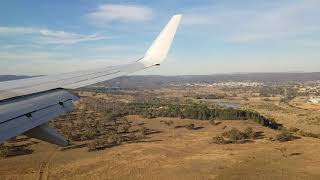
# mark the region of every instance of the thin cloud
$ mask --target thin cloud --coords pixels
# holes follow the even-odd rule
[[[0,52],[1,65],[0,68],[0,74],[12,74],[14,71],[14,74],[33,75],[45,75],[76,71],[81,70],[91,69],[104,67],[112,65],[117,65],[133,61],[133,59],[127,58],[121,58],[95,57],[91,57],[75,55],[68,54],[64,53],[40,52],[28,52],[20,53]]]
[[[87,35],[70,32],[61,31],[46,29],[39,28],[21,27],[0,27],[0,36],[21,35],[29,35],[33,36],[33,38],[29,38],[29,40],[33,39],[36,43],[51,44],[73,44],[81,42],[90,41],[95,41],[100,40],[107,39],[107,37],[97,34],[93,34]]]
[[[6,34],[6,35],[10,34],[8,35],[13,34],[27,34],[34,33],[36,30],[34,28],[20,27],[6,27],[0,26],[0,34]]]
[[[152,19],[154,13],[153,12],[151,8],[145,6],[139,5],[126,5],[110,4],[106,4],[104,5],[100,5],[96,10],[92,12],[87,14],[86,16],[89,20],[95,24],[99,25],[103,25],[108,24],[112,22],[144,22],[149,20]]]
[[[316,23],[317,19],[320,15],[319,11],[320,5],[319,1],[309,0],[307,1],[290,1],[290,3],[286,2],[269,2],[266,4],[258,4],[253,7],[244,8],[240,9],[236,6],[208,6],[207,8],[203,7],[198,9],[193,9],[186,14],[185,24],[190,25],[201,25],[208,26],[208,28],[212,29],[212,33],[222,35],[226,41],[236,43],[251,43],[268,40],[280,40],[292,38],[309,33],[315,32],[320,30],[320,25]]]

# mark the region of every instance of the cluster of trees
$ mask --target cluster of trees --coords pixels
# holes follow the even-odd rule
[[[81,104],[78,109],[70,114],[66,115],[51,124],[72,141],[83,141],[87,143],[89,150],[93,150],[120,144],[123,142],[134,141],[143,138],[147,131],[142,127],[133,127],[131,123],[126,118],[127,115],[140,115],[147,118],[166,117],[174,117],[214,121],[215,119],[224,120],[252,120],[262,125],[274,129],[278,129],[282,127],[273,120],[265,117],[256,112],[245,110],[230,108],[214,107],[210,108],[206,105],[192,104],[184,104],[158,100],[146,101],[139,101],[128,103],[117,101],[108,101],[101,99],[92,98],[88,97],[81,100]],[[141,130],[136,130],[140,128]]]
[[[16,145],[12,144],[5,142],[7,143],[4,143],[0,144],[0,158],[4,158],[14,156],[24,155],[32,153],[33,151],[29,146],[33,144],[29,143]],[[9,140],[9,141],[13,142],[15,141],[14,137],[13,139]]]
[[[141,115],[147,118],[166,117],[174,117],[194,119],[205,120],[215,119],[226,120],[251,120],[256,122],[264,126],[274,129],[279,129],[283,126],[277,123],[272,119],[270,119],[256,112],[245,110],[230,108],[218,108],[220,107],[210,108],[205,105],[185,105],[167,104],[169,105],[161,104],[139,103],[131,103],[127,105],[130,107],[129,114],[136,114]]]
[[[196,95],[195,98],[198,99],[222,99],[225,97],[223,96],[212,94],[208,94],[210,95]]]
[[[5,158],[3,157],[7,157],[10,151],[9,147],[3,144],[0,144],[0,157]]]
[[[260,96],[268,97],[276,95],[284,95],[285,93],[285,89],[283,87],[267,86],[261,86],[259,90]]]
[[[213,137],[211,143],[216,144],[240,144],[244,143],[249,142],[254,139],[258,138],[262,135],[258,133],[253,131],[254,130],[250,127],[249,127],[243,131],[241,131],[235,128],[230,129],[232,130],[226,131],[219,136]]]
[[[293,135],[293,133],[288,130],[285,129],[281,131],[281,133],[276,136],[274,140],[276,140],[280,142],[293,141],[291,140],[297,139],[297,137]]]
[[[298,96],[307,96],[311,94],[313,94],[315,93],[311,91],[309,92],[300,92],[299,93],[298,88],[294,87],[294,85],[281,85],[276,86],[264,86],[260,87],[259,91],[260,95],[261,96],[266,97],[270,97],[279,95],[283,96],[286,99],[290,100]]]
[[[55,127],[58,131],[66,137],[72,142],[76,141],[80,141],[86,144],[89,151],[92,151],[102,149],[108,147],[119,145],[122,143],[140,140],[144,138],[144,131],[147,131],[142,127],[133,127],[131,123],[127,119],[125,116],[129,114],[129,108],[124,103],[118,102],[107,102],[104,100],[99,100],[91,98],[84,98],[81,102],[81,106],[71,113],[63,116],[51,122],[51,125]],[[139,128],[142,129],[140,132]]]

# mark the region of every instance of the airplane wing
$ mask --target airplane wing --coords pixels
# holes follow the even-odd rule
[[[47,122],[51,119],[59,116],[74,109],[73,101],[79,100],[78,97],[67,91],[69,89],[74,89],[104,81],[128,74],[151,67],[160,65],[167,55],[181,19],[182,15],[174,15],[154,41],[143,57],[139,60],[126,64],[95,69],[48,76],[44,76],[10,81],[0,82],[0,143],[17,135],[22,134],[52,143],[63,146],[69,143],[53,129],[48,127]]]

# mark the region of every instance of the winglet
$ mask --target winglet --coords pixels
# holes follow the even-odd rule
[[[151,66],[158,65],[166,58],[174,37],[182,17],[181,13],[177,15],[174,15],[155,40],[154,41],[151,46],[148,50],[145,55],[139,62],[143,63],[145,67],[149,67]]]

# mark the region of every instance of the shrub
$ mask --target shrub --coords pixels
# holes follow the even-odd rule
[[[67,133],[66,131],[66,137],[71,140],[74,141],[80,141],[87,140],[87,137],[85,135],[81,135],[80,133],[72,131],[68,131]]]
[[[224,137],[220,136],[215,136],[217,137],[213,137],[211,143],[216,144],[228,144],[231,142],[229,141],[224,139]]]
[[[106,140],[102,139],[98,139],[96,140],[95,140],[91,142],[88,144],[87,143],[88,151],[93,151],[100,150],[108,146],[109,144]]]
[[[195,127],[196,126],[192,123],[188,123],[190,124],[186,124],[185,127],[185,128],[189,130],[193,130]]]
[[[247,127],[243,132],[235,128],[230,129],[232,130],[226,131],[225,132],[221,134],[223,138],[227,138],[228,143],[237,144],[242,144],[248,142],[252,142],[248,139],[253,139],[257,137],[256,131],[255,133],[251,127]],[[217,141],[220,139],[214,139]],[[220,140],[221,141],[222,141],[221,137]]]
[[[210,118],[209,123],[214,126],[219,124],[219,122],[217,122],[213,119],[211,119]]]
[[[281,142],[291,141],[295,139],[295,136],[292,134],[293,133],[287,130],[283,130],[280,134],[277,135],[275,139]]]
[[[137,135],[134,133],[130,133],[128,137],[129,139],[127,140],[134,142],[136,142],[140,139],[142,139],[142,136]]]
[[[235,128],[233,128],[229,131],[227,131],[222,134],[222,136],[228,138],[232,141],[238,140],[242,140],[246,139],[246,137],[244,133]]]
[[[98,149],[98,142],[96,141],[94,141],[87,144],[88,151],[94,151]]]
[[[142,135],[147,135],[148,131],[149,130],[145,127],[141,127],[139,130],[139,131],[141,134]]]
[[[8,156],[9,154],[9,147],[2,144],[0,144],[0,157],[4,158]]]
[[[119,135],[114,133],[110,134],[107,136],[107,144],[120,144],[121,143],[121,139]]]
[[[246,139],[252,139],[256,138],[256,131],[255,133],[251,127],[249,127],[245,129],[244,132],[243,132]]]
[[[131,124],[128,122],[126,122],[124,123],[118,127],[117,132],[120,133],[128,133],[131,127]]]
[[[88,129],[84,132],[84,136],[85,135],[87,139],[91,139],[95,138],[98,134],[98,133],[94,128],[90,128]]]
[[[94,151],[98,150],[103,149],[109,146],[119,145],[121,143],[121,139],[119,135],[114,133],[111,133],[107,135],[102,139],[97,139],[87,144],[88,150],[89,151]]]

